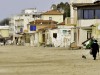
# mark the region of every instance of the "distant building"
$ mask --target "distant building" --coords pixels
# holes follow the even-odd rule
[[[49,10],[51,11],[44,12],[42,15],[42,19],[45,20],[51,20],[55,21],[59,23],[63,22],[63,13],[59,12],[61,11],[55,10]]]
[[[36,8],[31,8],[23,10],[20,14],[12,16],[11,15],[10,23],[9,21],[10,25],[10,26],[12,30],[12,31],[13,34],[11,34],[15,36],[13,37],[18,37],[18,34],[22,33],[26,33],[28,28],[27,29],[27,24],[28,26],[29,22],[39,19],[41,19],[41,12],[38,12]]]
[[[5,46],[5,44],[10,37],[9,30],[9,26],[0,26],[0,46],[2,42],[2,46],[4,44]]]

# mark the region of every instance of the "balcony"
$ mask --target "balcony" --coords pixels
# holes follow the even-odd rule
[[[65,24],[77,24],[77,19],[68,17],[65,19]]]
[[[83,27],[92,26],[90,25],[100,24],[100,19],[79,19],[77,22],[79,26]]]

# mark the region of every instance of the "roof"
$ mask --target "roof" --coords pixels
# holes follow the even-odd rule
[[[62,22],[57,25],[61,25],[70,26],[76,26],[76,24],[72,24],[70,23],[66,24],[65,21]]]
[[[42,14],[43,15],[62,15],[64,14],[57,10],[51,10],[49,11],[48,11]]]
[[[73,3],[73,6],[76,7],[89,6],[95,6],[99,5],[100,6],[99,2],[95,2],[93,3]]]
[[[65,21],[62,22],[57,25],[65,25]]]
[[[43,31],[49,29],[56,29],[57,27],[58,26],[51,25],[49,26],[48,26],[38,29],[38,31]]]
[[[30,24],[57,24],[57,22],[52,20],[37,20],[30,22]]]

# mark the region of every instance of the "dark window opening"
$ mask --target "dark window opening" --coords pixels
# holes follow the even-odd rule
[[[91,37],[92,32],[91,31],[87,31],[87,39],[90,39]]]
[[[57,33],[53,33],[53,38],[57,38]]]
[[[34,19],[35,15],[33,15],[33,17]]]
[[[43,42],[45,42],[45,34],[41,35],[43,36]]]

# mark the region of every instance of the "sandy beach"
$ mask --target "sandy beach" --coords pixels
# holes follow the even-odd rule
[[[58,48],[42,47],[20,46],[0,46],[0,75],[100,75],[100,56],[97,57],[97,60],[93,60],[92,56],[89,54],[89,50],[83,50],[85,49],[77,50],[68,50],[65,48]],[[83,59],[82,57],[82,54],[86,55],[87,59]]]

